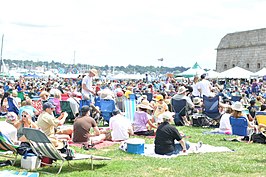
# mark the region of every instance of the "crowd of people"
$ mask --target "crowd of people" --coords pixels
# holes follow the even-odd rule
[[[182,116],[183,122],[185,126],[192,126],[192,114],[204,112],[203,96],[210,97],[219,96],[219,103],[221,116],[216,124],[218,132],[228,134],[232,133],[231,127],[229,119],[231,115],[236,118],[245,117],[248,121],[249,128],[259,131],[264,131],[266,125],[260,124],[256,121],[256,111],[265,111],[266,87],[262,80],[253,79],[252,82],[245,80],[233,80],[219,84],[216,80],[207,79],[205,74],[198,76],[194,76],[193,80],[187,80],[181,83],[170,77],[164,80],[159,79],[154,81],[140,80],[120,80],[104,81],[97,79],[98,73],[96,69],[92,69],[86,74],[74,79],[50,78],[27,78],[21,77],[17,80],[7,80],[2,78],[0,88],[1,104],[0,115],[6,117],[6,124],[11,125],[12,129],[1,126],[0,130],[8,135],[15,142],[25,142],[27,141],[21,130],[25,127],[41,129],[50,139],[56,147],[61,148],[64,141],[72,141],[78,143],[88,142],[92,144],[106,139],[114,141],[123,141],[128,139],[131,135],[155,136],[155,152],[159,154],[174,154],[184,152],[189,148],[189,144],[184,141],[182,134],[171,123],[175,117],[173,113],[174,109],[172,103],[173,100],[186,100],[186,116]],[[98,99],[114,100],[116,106],[109,121],[109,129],[102,129],[99,125],[101,110],[96,104]],[[129,99],[131,94],[134,94],[137,109],[134,115],[134,122],[130,122],[124,114],[125,109],[124,100]],[[65,124],[68,114],[61,110],[60,101],[66,96],[72,111],[75,118],[72,126],[65,126]],[[85,105],[80,109],[80,100],[90,100],[91,105]],[[233,97],[239,97],[237,101],[232,100]]]

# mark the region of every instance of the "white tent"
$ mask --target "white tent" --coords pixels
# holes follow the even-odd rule
[[[262,69],[258,71],[251,75],[257,76],[261,77],[259,76],[265,76],[266,74],[266,67],[262,68]]]
[[[244,69],[237,66],[233,68],[232,68],[220,73],[219,76],[219,78],[227,78],[242,79],[240,78],[245,79],[249,79],[251,75],[255,74],[249,71]]]
[[[207,73],[207,77],[210,78],[219,78],[220,75],[221,74],[213,70],[209,70]]]
[[[187,78],[192,77],[196,75],[201,75],[207,72],[199,66],[197,62],[193,65],[194,66],[185,71],[181,73],[177,74],[177,76],[182,76]]]

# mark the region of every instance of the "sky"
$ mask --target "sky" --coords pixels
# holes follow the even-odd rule
[[[79,63],[100,66],[123,66],[132,65],[177,67],[175,66],[191,67],[196,61],[202,68],[215,69],[216,65],[216,50],[221,40],[226,34],[241,31],[265,28],[266,10],[266,0],[188,0],[184,1],[178,0],[99,0],[95,1],[89,0],[47,0],[43,1],[37,0],[0,0],[0,36],[4,34],[2,58],[7,59],[42,61],[52,61],[73,64]],[[164,61],[158,61],[161,57]]]

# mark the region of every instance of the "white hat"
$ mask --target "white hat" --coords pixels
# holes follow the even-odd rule
[[[150,106],[148,101],[146,100],[144,100],[139,104],[136,106],[139,108],[152,110],[152,108]]]
[[[178,94],[181,94],[187,91],[187,90],[188,89],[183,86],[182,86],[178,88]]]
[[[98,75],[98,71],[95,69],[91,69],[88,71],[94,74],[94,75]]]
[[[234,103],[231,107],[232,109],[238,111],[242,111],[243,109],[242,103],[238,101]]]
[[[164,118],[166,120],[170,120],[174,117],[173,116],[175,113],[168,111],[167,111],[163,113],[158,116],[158,120],[159,124],[161,121],[162,123]]]

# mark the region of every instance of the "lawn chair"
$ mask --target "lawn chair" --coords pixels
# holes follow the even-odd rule
[[[256,120],[258,124],[259,126],[259,124],[263,124],[266,125],[266,112],[262,111],[257,111],[256,114]]]
[[[66,159],[66,154],[63,154],[58,151],[50,141],[46,135],[41,131],[37,129],[28,128],[24,128],[23,131],[24,134],[29,141],[30,144],[34,152],[35,153],[39,156],[43,157],[47,157],[56,161],[57,160],[61,160],[60,166],[58,171],[57,174],[59,174],[61,172],[62,168],[64,162],[67,161],[69,166],[71,166],[70,165],[69,161],[76,160],[81,160],[90,159],[91,161],[91,168],[93,171],[93,160],[111,160],[110,158],[106,157],[96,156],[85,154],[81,154],[75,153],[75,156],[72,160]]]
[[[0,156],[3,157],[10,159],[11,159],[12,165],[14,165],[17,159],[18,152],[17,152],[16,148],[18,148],[18,146],[14,145],[10,139],[3,134],[2,133],[1,131],[0,133]]]
[[[85,105],[90,106],[91,102],[91,100],[80,100],[79,103],[79,112],[81,112],[81,108]]]
[[[103,118],[103,121],[106,121],[109,125],[109,120],[112,116],[112,113],[115,109],[115,104],[114,100],[101,99],[101,114]]]
[[[150,103],[153,99],[153,93],[144,93],[142,94],[147,96],[147,99]]]
[[[232,133],[233,135],[244,136],[248,136],[248,124],[247,120],[248,122],[247,118],[243,117],[236,118],[232,116],[230,116],[230,122],[232,129]]]
[[[17,115],[19,112],[19,108],[16,101],[12,98],[11,97],[7,97],[8,105],[8,109],[7,107],[8,112],[15,112]]]
[[[65,118],[69,121],[73,121],[75,118],[74,112],[73,114],[70,104],[70,102],[68,101],[60,101],[60,105],[62,113],[63,112],[67,112],[68,114],[67,118]]]
[[[209,118],[210,118],[214,120],[219,120],[221,118],[221,114],[219,110],[219,96],[217,95],[214,97],[208,97],[204,95],[203,98],[203,114],[207,116]]]
[[[171,100],[171,105],[173,106],[171,106],[173,110],[171,110],[175,112],[174,121],[175,125],[180,126],[186,125],[185,124],[185,123],[183,119],[188,116],[186,109],[187,103],[185,99],[178,100],[172,99]]]

